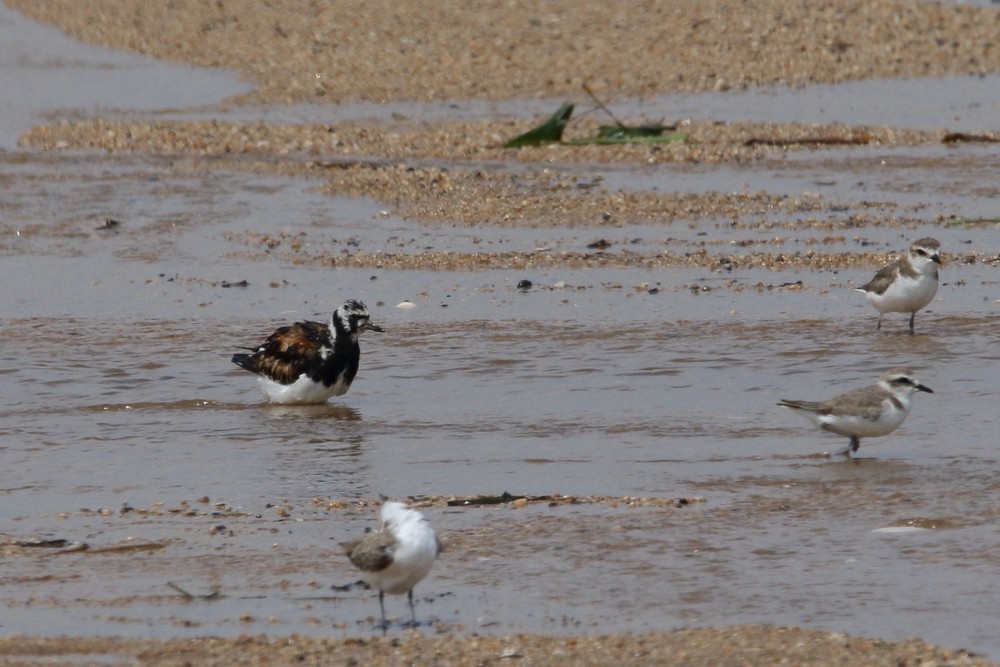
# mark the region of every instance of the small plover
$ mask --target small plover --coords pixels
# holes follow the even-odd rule
[[[299,322],[277,329],[251,354],[240,353],[232,355],[232,362],[257,375],[265,396],[273,403],[325,403],[330,397],[344,395],[358,372],[360,356],[359,335],[366,330],[384,332],[382,328],[371,322],[367,307],[360,301],[348,300],[332,314],[329,324],[307,321]]]
[[[880,312],[876,329],[880,330],[883,315],[888,312],[910,312],[909,331],[913,334],[915,313],[929,304],[936,294],[938,287],[938,267],[941,263],[940,244],[935,238],[926,237],[913,242],[906,255],[882,268],[875,275],[872,280],[856,290],[865,294],[869,303]]]
[[[417,626],[413,600],[413,589],[430,571],[434,562],[441,550],[441,546],[431,525],[421,513],[399,502],[385,501],[382,507],[377,531],[367,532],[360,540],[341,543],[352,564],[360,571],[362,580],[369,586],[378,590],[383,632],[388,628],[384,606],[384,594],[407,594],[411,614],[412,628]]]
[[[810,420],[824,430],[850,438],[850,444],[843,454],[848,456],[859,449],[861,438],[887,435],[900,426],[910,412],[912,395],[917,392],[934,393],[931,389],[919,383],[910,369],[900,368],[887,371],[881,375],[875,385],[845,392],[825,401],[781,400],[778,405],[787,407]]]

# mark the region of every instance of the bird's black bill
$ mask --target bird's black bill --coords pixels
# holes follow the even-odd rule
[[[921,384],[916,384],[915,387],[918,391],[929,393],[934,393],[933,390],[928,387]]]

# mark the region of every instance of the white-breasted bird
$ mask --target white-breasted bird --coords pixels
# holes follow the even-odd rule
[[[876,437],[889,434],[902,424],[910,412],[912,395],[917,392],[934,393],[931,389],[917,381],[912,370],[904,368],[896,368],[883,373],[875,385],[845,392],[825,401],[781,400],[778,405],[787,407],[810,420],[824,430],[850,438],[849,447],[842,453],[848,456],[859,449],[861,437]]]
[[[879,316],[876,329],[880,330],[883,315],[888,312],[910,312],[909,328],[910,334],[914,332],[915,313],[929,304],[936,294],[938,287],[938,267],[941,263],[940,244],[935,238],[926,237],[912,242],[906,255],[880,269],[868,283],[856,290],[865,294],[869,303],[879,311]]]
[[[359,335],[366,330],[384,332],[381,327],[371,322],[368,309],[362,301],[348,300],[334,311],[328,324],[310,321],[298,322],[278,329],[250,354],[242,353],[232,355],[232,362],[257,375],[265,396],[273,403],[325,403],[329,398],[346,394],[358,371],[360,359]]]
[[[368,532],[360,539],[341,543],[351,562],[360,572],[362,580],[370,587],[378,590],[383,634],[388,626],[385,615],[384,594],[407,594],[413,627],[417,626],[413,598],[413,589],[430,571],[442,547],[431,525],[421,513],[400,502],[384,501],[376,531]]]

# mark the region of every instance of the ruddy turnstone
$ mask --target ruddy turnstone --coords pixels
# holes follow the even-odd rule
[[[377,530],[367,533],[360,539],[342,544],[352,564],[360,571],[362,580],[371,587],[378,590],[382,622],[383,635],[388,627],[384,606],[384,594],[407,594],[411,615],[412,628],[417,626],[413,600],[413,589],[430,571],[434,562],[441,550],[441,546],[431,525],[421,513],[399,502],[384,501]]]
[[[876,437],[889,434],[902,424],[910,412],[912,395],[917,392],[934,393],[931,389],[919,383],[910,369],[900,368],[887,371],[881,375],[875,385],[845,392],[825,401],[818,402],[783,399],[777,404],[789,408],[810,420],[824,430],[850,438],[849,447],[842,453],[847,456],[858,451],[861,437]]]
[[[940,244],[935,238],[926,237],[913,242],[906,255],[879,270],[870,282],[856,290],[865,294],[869,303],[880,312],[876,329],[880,330],[883,315],[888,312],[910,312],[909,331],[913,334],[915,313],[929,304],[936,294],[938,287],[938,267],[941,263]]]
[[[382,328],[371,322],[367,307],[360,301],[348,300],[332,314],[329,324],[307,321],[299,322],[277,329],[251,354],[242,353],[233,355],[232,362],[257,375],[264,393],[271,403],[324,403],[331,397],[346,394],[358,371],[360,356],[359,335],[366,330],[384,332]]]

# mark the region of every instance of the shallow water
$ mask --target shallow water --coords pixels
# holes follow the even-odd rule
[[[693,499],[686,507],[628,507],[623,503],[425,509],[448,546],[441,561],[418,590],[418,615],[442,632],[611,632],[750,622],[796,625],[895,639],[915,636],[1000,657],[994,622],[1000,592],[982,584],[998,575],[996,394],[998,269],[994,263],[949,263],[936,301],[917,317],[917,336],[905,335],[905,315],[887,315],[883,335],[874,335],[875,314],[851,288],[872,271],[561,269],[456,273],[326,269],[292,264],[278,255],[249,258],[226,234],[250,231],[307,231],[309,243],[375,249],[403,240],[404,248],[468,249],[472,243],[465,231],[384,216],[378,203],[323,196],[301,181],[218,171],[202,173],[142,157],[44,154],[1,152],[0,269],[6,295],[0,321],[0,531],[5,535],[2,632],[170,636],[275,632],[366,635],[378,604],[371,592],[330,590],[356,578],[336,545],[374,523],[373,511],[328,508],[325,499],[512,493]],[[348,395],[326,406],[295,408],[263,405],[253,378],[228,362],[231,353],[293,318],[326,318],[332,306],[349,297],[363,298],[387,333],[365,335],[361,374]],[[898,150],[871,175],[857,198],[911,201],[927,210],[912,228],[854,230],[884,248],[901,249],[910,238],[932,234],[952,253],[1000,254],[995,228],[933,224],[934,215],[996,215],[996,150],[968,147],[949,151]],[[911,364],[935,393],[916,397],[912,416],[894,435],[863,442],[858,460],[815,456],[847,445],[775,405],[780,397],[822,398],[870,382],[884,367]],[[632,174],[696,189],[733,181],[796,195],[819,182],[848,193],[860,153],[830,151],[744,167],[644,170]],[[581,228],[551,230],[477,229],[478,247],[488,249],[579,248],[608,230]],[[651,246],[753,237],[766,232],[707,220],[704,225],[630,226],[622,232]],[[10,546],[39,537],[88,544],[87,551]],[[219,600],[187,600],[168,581],[198,595],[221,591]],[[803,289],[732,289],[799,281]],[[405,619],[405,600],[389,599],[389,615]],[[829,250],[861,250],[853,233]],[[600,174],[626,182],[618,166]],[[123,224],[100,230],[107,216]]]
[[[28,20],[0,2],[0,88],[7,93],[0,98],[0,149],[9,150],[15,148],[17,136],[44,118],[79,118],[111,113],[176,110],[211,104],[253,89],[231,73],[165,62],[80,43],[68,37],[56,28]]]

